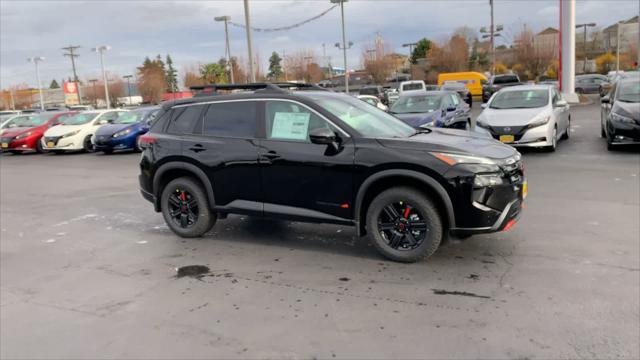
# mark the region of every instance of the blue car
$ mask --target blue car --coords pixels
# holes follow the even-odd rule
[[[409,125],[417,129],[427,127],[455,128],[460,129],[468,129],[470,122],[470,116],[471,112],[468,105],[462,100],[457,92],[449,91],[413,91],[403,93],[397,101],[393,104],[389,110],[390,113]]]
[[[146,107],[123,113],[115,120],[110,124],[104,125],[97,130],[93,139],[95,151],[100,151],[109,154],[117,150],[132,150],[141,151],[137,139],[148,131],[156,116],[160,109],[159,107]]]

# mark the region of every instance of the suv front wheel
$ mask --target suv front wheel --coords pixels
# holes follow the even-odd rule
[[[216,214],[211,212],[206,194],[198,183],[192,179],[187,177],[182,177],[173,180],[167,184],[163,190],[161,197],[161,207],[164,218],[168,226],[173,232],[182,237],[189,238],[202,236],[212,228],[216,222],[217,218]]]
[[[403,262],[414,262],[432,255],[438,249],[443,237],[442,222],[435,206],[431,200],[423,194],[412,188],[400,187],[387,190],[378,195],[372,202],[368,209],[366,217],[366,225],[372,239],[372,244],[380,253],[391,260]]]

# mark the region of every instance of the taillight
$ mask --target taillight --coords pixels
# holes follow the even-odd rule
[[[142,135],[139,139],[139,143],[141,147],[145,147],[154,143],[157,141],[157,138],[149,134],[144,134],[146,135]]]

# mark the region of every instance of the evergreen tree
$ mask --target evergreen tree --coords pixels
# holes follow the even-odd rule
[[[281,64],[282,59],[277,52],[274,51],[269,59],[269,72],[267,76],[267,77],[271,79],[277,79],[281,77],[283,73],[283,70]]]
[[[51,82],[50,87],[50,89],[56,89],[60,88],[60,87],[58,83],[54,78]]]
[[[419,40],[412,52],[410,59],[411,64],[416,64],[418,59],[426,58],[427,55],[432,46],[432,45],[431,41],[425,38]]]
[[[177,72],[173,66],[173,62],[169,54],[166,57],[166,63],[167,67],[166,69],[165,76],[167,84],[167,89],[168,87],[169,91],[174,92],[178,90],[178,87]]]

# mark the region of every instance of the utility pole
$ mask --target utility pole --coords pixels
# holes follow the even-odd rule
[[[225,32],[225,53],[226,61],[229,73],[230,81],[233,85],[234,81],[233,65],[231,62],[230,46],[228,28],[228,21],[231,19],[230,16],[221,16],[219,17],[215,17],[214,20],[220,22],[220,21],[224,22]]]
[[[338,42],[335,46],[343,50],[344,70],[345,87],[345,91],[348,95],[349,91],[349,76],[347,60],[347,50],[354,44],[350,41],[348,47],[346,41],[345,21],[344,12],[344,3],[349,0],[330,0],[330,2],[335,4],[339,3],[341,8],[342,32],[342,47]]]
[[[254,70],[252,44],[252,32],[250,20],[250,13],[248,0],[244,0],[245,22],[247,38],[248,53],[249,61],[249,68],[248,68],[250,75],[250,82],[255,84],[256,80]]]
[[[105,93],[106,109],[110,109],[109,95],[108,90],[108,82],[105,70],[103,56],[104,58],[104,52],[110,50],[110,46],[106,45],[102,45],[91,50],[99,54],[100,62],[102,73],[104,85]]]
[[[409,47],[409,56],[410,58],[413,54],[413,50],[415,46],[417,46],[418,43],[414,42],[415,43],[408,43],[402,44],[402,47]]]
[[[36,76],[38,91],[39,92],[40,106],[41,110],[44,111],[44,101],[41,83],[40,81],[39,68],[38,63],[45,60],[45,58],[40,56],[36,56],[38,57],[33,57],[26,59],[30,62],[32,62],[35,64]]]
[[[495,75],[495,54],[494,33],[494,7],[493,0],[489,0],[490,6],[490,37],[491,59],[491,73]]]
[[[69,51],[67,53],[63,53],[63,56],[68,56],[71,60],[74,78],[74,82],[76,83],[78,102],[81,106],[82,104],[81,88],[79,82],[79,81],[76,70],[75,59],[77,57],[79,57],[79,55],[75,53],[75,49],[76,50],[82,47],[79,46],[75,46],[71,45],[70,46],[61,48],[63,50]]]
[[[133,76],[134,75],[126,75],[122,77],[126,79],[127,79],[128,98],[128,105],[132,105],[131,95],[130,80]],[[172,89],[172,93],[174,90],[175,89]]]
[[[286,53],[284,49],[282,51],[282,67],[284,75],[285,81],[285,82],[288,81],[287,78],[286,59]]]
[[[92,83],[93,92],[94,102],[95,107],[97,108],[97,99],[96,82],[99,80],[95,79],[90,79],[89,82]]]
[[[584,24],[579,24],[575,25],[576,30],[577,29],[581,27],[585,28],[584,29],[583,34],[583,44],[584,58],[583,69],[583,73],[587,72],[586,68],[587,60],[588,60],[587,55],[587,41],[586,43],[587,35],[587,27],[593,27],[597,25],[594,23],[582,23]]]
[[[326,52],[326,44],[324,43],[322,43],[323,53],[323,59],[327,64],[329,78],[332,78],[332,67],[330,59],[330,57],[327,57]]]
[[[376,49],[368,49],[367,51],[366,49],[366,53],[370,54],[370,60],[373,61],[374,59],[374,55],[372,54],[376,54],[376,56],[377,58]]]
[[[620,69],[620,60],[619,62],[620,54],[620,22],[621,24],[620,20],[617,24],[616,33],[617,38],[616,41],[616,73],[619,73]]]

